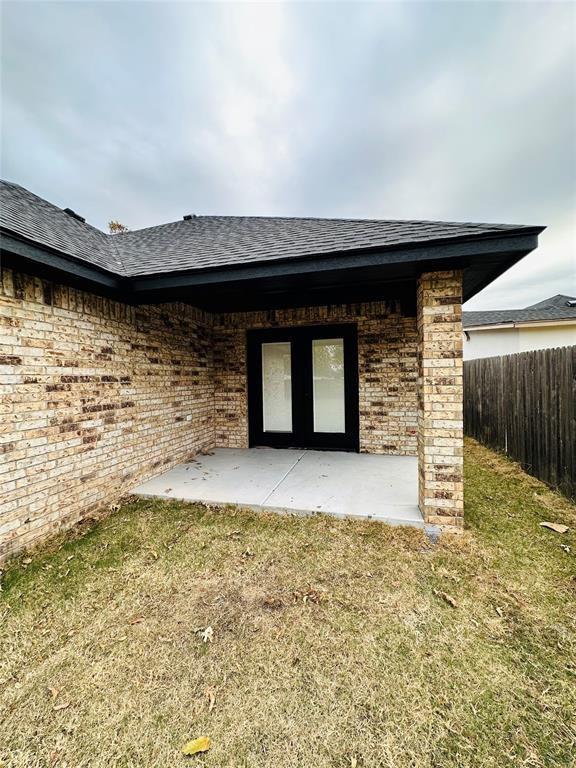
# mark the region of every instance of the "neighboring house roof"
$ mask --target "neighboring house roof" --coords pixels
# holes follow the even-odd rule
[[[537,237],[544,227],[518,225],[419,221],[220,216],[187,216],[180,221],[109,236],[86,222],[68,209],[62,209],[12,182],[0,181],[0,225],[5,263],[85,284],[136,301],[157,301],[179,299],[196,302],[198,306],[253,306],[304,305],[303,302],[358,301],[381,297],[386,286],[404,281],[405,286],[424,270],[464,269],[464,296],[466,300],[537,246]],[[251,293],[243,297],[244,285]]]
[[[547,321],[570,320],[576,320],[576,305],[570,307],[569,302],[576,302],[576,297],[559,294],[522,309],[483,311],[468,311],[463,313],[463,329],[475,328],[486,326],[530,323]]]

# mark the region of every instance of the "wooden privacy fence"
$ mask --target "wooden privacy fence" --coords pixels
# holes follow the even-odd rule
[[[491,448],[502,451],[520,463],[526,471],[559,490],[570,498],[576,498],[576,346],[525,352],[504,356],[471,360],[464,363],[464,432]]]

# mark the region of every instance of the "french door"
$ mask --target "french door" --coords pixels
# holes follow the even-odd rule
[[[358,371],[356,326],[351,324],[248,331],[248,384],[250,445],[351,450],[358,450]]]

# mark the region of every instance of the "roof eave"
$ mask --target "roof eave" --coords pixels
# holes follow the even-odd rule
[[[533,319],[524,321],[520,320],[506,323],[499,323],[476,325],[463,325],[463,330],[468,331],[484,331],[506,329],[513,329],[519,327],[541,327],[576,324],[576,317],[566,317],[564,318],[545,319],[539,320]]]
[[[275,268],[284,264],[293,265],[303,265],[308,261],[335,259],[349,260],[370,257],[378,259],[384,254],[388,264],[401,260],[406,260],[406,255],[414,256],[413,261],[421,260],[433,252],[447,256],[453,252],[465,252],[469,255],[472,249],[479,254],[487,250],[494,251],[493,245],[483,244],[508,241],[510,244],[507,249],[514,248],[513,242],[519,237],[537,238],[546,227],[542,226],[534,227],[525,226],[498,232],[484,232],[474,236],[468,235],[384,246],[378,245],[370,247],[354,248],[330,251],[305,253],[298,256],[279,257],[257,261],[240,263],[236,265],[226,264],[208,267],[178,269],[169,271],[165,270],[131,275],[134,280],[158,278],[168,275],[188,275],[226,272],[239,269],[249,269],[253,267]],[[423,252],[423,256],[419,257],[417,252]],[[306,270],[306,266],[302,266],[302,271]]]
[[[464,302],[537,246],[537,238],[543,227],[523,227],[494,234],[415,244],[403,247],[377,248],[293,257],[258,263],[252,262],[232,267],[228,266],[129,277],[105,270],[70,255],[33,243],[4,230],[2,248],[11,263],[63,279],[67,277],[75,283],[96,291],[116,294],[119,299],[137,303],[169,301],[191,289],[213,288],[264,284],[272,280],[282,284],[286,291],[295,280],[322,279],[322,274],[329,276],[329,285],[345,288],[349,277],[353,274],[357,282],[365,278],[367,286],[373,279],[375,271],[383,282],[389,274],[401,279],[414,278],[422,271],[444,269],[465,269]]]
[[[113,293],[123,290],[125,281],[122,276],[46,246],[41,246],[18,235],[4,228],[0,228],[0,247],[2,254],[2,261],[5,266],[18,267],[24,271],[29,270],[34,274],[38,274],[70,280],[75,284],[92,287],[97,290]]]
[[[488,256],[496,254],[516,255],[520,258],[537,247],[537,237],[542,228],[534,228],[534,231],[508,233],[498,236],[471,238],[449,241],[437,241],[431,244],[419,243],[404,247],[362,249],[316,254],[272,260],[261,263],[251,262],[232,267],[228,266],[206,269],[179,270],[168,273],[159,272],[131,277],[132,286],[135,293],[148,290],[167,289],[270,277],[287,276],[325,271],[357,269],[367,267],[413,263],[424,267],[425,263],[449,260],[466,261],[478,256]]]

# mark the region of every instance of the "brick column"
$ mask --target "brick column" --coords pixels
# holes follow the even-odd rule
[[[419,474],[419,507],[427,523],[459,527],[463,527],[463,389],[461,304],[462,300],[462,273],[457,271],[423,273],[418,280],[417,294],[418,346],[418,452]]]

